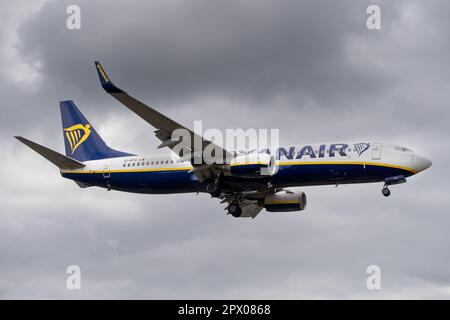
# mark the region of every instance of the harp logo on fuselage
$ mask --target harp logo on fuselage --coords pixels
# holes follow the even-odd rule
[[[361,156],[362,153],[369,149],[370,145],[369,143],[356,143],[358,144],[354,144],[354,148],[355,148],[358,154],[358,156]]]

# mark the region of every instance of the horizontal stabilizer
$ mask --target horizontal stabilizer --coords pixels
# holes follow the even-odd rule
[[[77,169],[81,168],[85,166],[84,164],[50,149],[29,140],[25,138],[19,136],[15,136],[15,138],[26,145],[61,169]]]

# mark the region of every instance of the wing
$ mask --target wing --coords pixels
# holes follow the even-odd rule
[[[101,84],[104,90],[151,125],[156,128],[155,135],[161,142],[158,148],[168,147],[180,156],[190,161],[194,168],[194,172],[201,182],[210,176],[220,172],[221,163],[218,165],[210,162],[205,163],[203,157],[198,158],[204,154],[203,152],[208,145],[210,150],[214,149],[213,156],[217,155],[222,159],[231,160],[235,154],[224,149],[201,137],[192,131],[147,105],[138,100],[113,84],[100,63],[96,61],[95,64]],[[190,139],[175,139],[173,132],[178,129],[184,129],[190,137]],[[181,146],[190,152],[187,155],[179,151]],[[228,162],[223,160],[222,164]]]

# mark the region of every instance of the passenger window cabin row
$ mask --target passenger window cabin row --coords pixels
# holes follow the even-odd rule
[[[175,162],[172,160],[162,160],[160,161],[147,161],[131,162],[133,163],[129,162],[123,164],[123,167],[137,167],[142,166],[157,165],[170,164],[168,163],[172,164]]]

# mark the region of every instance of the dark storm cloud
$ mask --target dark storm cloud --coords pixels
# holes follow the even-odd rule
[[[65,27],[67,1],[50,1],[25,19],[0,29],[1,49],[17,48],[14,57],[0,51],[6,58],[0,62],[1,134],[0,146],[6,156],[0,168],[2,209],[0,223],[0,296],[8,298],[117,298],[272,298],[425,297],[448,298],[450,257],[447,248],[450,219],[447,179],[443,177],[449,158],[447,144],[450,134],[447,126],[449,93],[448,68],[448,3],[444,1],[381,1],[383,30],[370,32],[365,28],[366,8],[373,1],[158,1],[144,2],[78,1],[82,11],[82,31],[69,31]],[[145,196],[91,189],[81,190],[72,182],[61,179],[53,167],[10,138],[12,134],[23,134],[58,150],[62,150],[58,100],[74,99],[109,143],[122,150],[153,152],[157,144],[149,127],[101,91],[93,65],[95,59],[102,61],[115,83],[190,127],[193,119],[205,120],[205,126],[230,127],[281,127],[282,143],[298,143],[339,139],[379,139],[407,145],[434,160],[432,169],[395,188],[391,199],[382,199],[379,185],[306,188],[309,209],[299,214],[262,214],[254,220],[234,220],[224,214],[221,206],[206,195]],[[83,288],[80,293],[65,289],[65,267],[78,263],[82,269]],[[376,292],[366,290],[366,266],[377,263],[382,268],[383,290]],[[25,0],[17,8],[11,5],[0,13],[24,12],[28,6]],[[11,43],[10,36],[17,31],[17,42]]]
[[[336,1],[283,1],[275,5],[270,1],[237,1],[233,2],[203,1],[192,3],[180,1],[125,2],[110,6],[108,1],[79,2],[82,12],[82,30],[72,31],[65,28],[65,9],[70,1],[48,2],[19,28],[19,47],[23,60],[30,62],[40,61],[41,89],[34,98],[40,105],[24,105],[27,114],[48,110],[54,113],[58,100],[73,99],[89,109],[91,115],[121,111],[100,89],[92,62],[96,59],[101,60],[119,86],[123,87],[149,103],[170,110],[188,102],[215,97],[264,112],[278,107],[277,102],[282,99],[283,108],[292,108],[299,112],[307,112],[317,108],[335,113],[362,112],[362,123],[373,113],[386,123],[414,122],[423,117],[421,110],[430,103],[428,92],[435,89],[435,82],[445,78],[444,68],[439,67],[437,63],[430,69],[429,58],[446,51],[442,48],[443,19],[430,26],[428,18],[434,14],[434,6],[412,3],[412,13],[406,12],[400,3],[380,2],[383,9],[383,30],[371,33],[365,27],[367,1],[348,1],[344,4]],[[433,38],[429,39],[426,30],[434,27]],[[426,114],[432,119],[437,117],[434,111]],[[418,99],[410,94],[411,90],[417,91]],[[377,110],[371,110],[361,105],[371,105]],[[418,16],[417,26],[411,23]],[[446,112],[441,108],[436,108],[436,112]],[[439,104],[441,100],[433,100],[433,104]]]
[[[82,30],[73,32],[65,28],[65,9],[71,1],[61,1],[56,3],[49,3],[36,15],[21,27],[21,52],[26,57],[38,57],[43,63],[43,72],[51,83],[56,82],[77,87],[92,96],[97,88],[92,70],[92,61],[100,58],[118,81],[157,102],[167,100],[175,102],[206,94],[237,97],[259,102],[270,100],[282,94],[304,96],[316,100],[329,102],[377,91],[388,85],[389,75],[378,74],[376,70],[364,70],[352,64],[345,56],[346,38],[356,34],[365,34],[365,2],[353,1],[343,5],[335,1],[306,2],[302,1],[280,1],[275,6],[273,1],[197,1],[193,3],[184,1],[120,2],[113,6],[107,1],[82,1],[78,3],[82,11]]]

